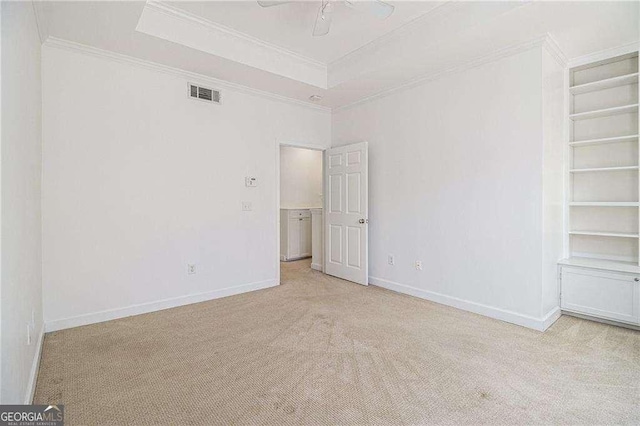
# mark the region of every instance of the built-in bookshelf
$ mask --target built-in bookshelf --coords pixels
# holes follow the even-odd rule
[[[640,273],[639,241],[640,237],[639,147],[638,106],[639,101],[638,82],[638,53],[630,54],[570,69],[569,74],[569,147],[567,175],[568,179],[566,237],[568,258],[563,260],[560,264]]]

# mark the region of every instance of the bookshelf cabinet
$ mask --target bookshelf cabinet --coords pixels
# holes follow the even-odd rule
[[[628,54],[569,69],[567,93],[568,99],[568,137],[565,237],[565,259],[561,260],[561,308],[565,311],[640,326],[640,242],[639,127],[638,52]]]

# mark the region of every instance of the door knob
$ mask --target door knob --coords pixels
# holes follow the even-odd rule
[[[368,220],[363,219],[359,219],[359,223],[362,224],[368,223]]]
[[[634,278],[635,283],[636,282],[639,282],[640,280],[640,278]]]

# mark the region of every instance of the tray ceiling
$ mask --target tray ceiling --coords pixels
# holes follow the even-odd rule
[[[325,37],[311,37],[311,23],[320,2],[293,3],[264,9],[252,1],[230,2],[64,2],[46,1],[36,6],[43,39],[52,37],[177,68],[304,102],[317,93],[324,98],[318,104],[333,108],[344,106],[420,79],[450,70],[502,49],[524,44],[547,34],[554,38],[566,56],[570,58],[639,41],[637,2],[393,2],[396,7],[393,15],[383,22],[337,3],[331,33]]]

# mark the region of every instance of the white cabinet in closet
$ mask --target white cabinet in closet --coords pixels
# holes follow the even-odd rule
[[[312,259],[311,268],[319,271],[323,271],[323,208],[313,208],[310,209],[312,220]]]
[[[281,209],[281,260],[287,261],[310,257],[312,245],[311,242],[311,215],[309,209]]]
[[[561,308],[565,311],[632,324],[640,324],[639,301],[640,288],[639,245],[639,199],[638,100],[638,53],[633,53],[574,68],[569,71],[569,163],[567,169],[568,177],[566,235],[565,239],[567,258],[561,261]]]

